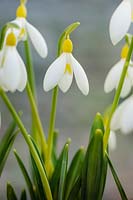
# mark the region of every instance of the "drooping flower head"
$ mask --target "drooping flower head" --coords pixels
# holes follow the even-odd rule
[[[125,36],[128,31],[130,26],[133,19],[133,1],[131,0],[123,0],[114,12],[111,18],[109,27],[110,37],[113,44],[115,45]]]
[[[62,54],[52,63],[48,69],[44,78],[43,86],[45,91],[48,91],[52,89],[56,86],[58,85],[59,87],[64,93],[67,92],[71,85],[73,78],[73,74],[74,74],[78,87],[84,95],[87,95],[89,91],[89,85],[87,77],[82,67],[78,62],[72,55],[73,47],[72,41],[68,38],[66,38],[62,46]]]
[[[1,87],[6,91],[8,91],[15,92],[16,90],[23,91],[26,85],[27,79],[27,74],[25,66],[20,56],[17,51],[16,47],[17,43],[17,39],[15,34],[12,31],[7,35],[5,44],[0,52],[0,87]]]
[[[115,131],[119,130],[123,133],[126,134],[131,133],[132,130],[133,132],[133,116],[132,118],[133,112],[133,96],[131,96],[125,100],[119,105],[114,114],[111,122],[111,130]]]
[[[122,72],[126,59],[128,53],[129,47],[126,45],[122,48],[121,57],[120,61],[113,66],[109,72],[106,78],[104,86],[104,91],[107,93],[111,92],[113,89],[117,89]],[[133,72],[132,61],[130,61],[130,65],[129,65],[128,69],[124,82],[123,87],[121,93],[121,97],[123,98],[127,96],[130,92],[133,85]]]
[[[17,39],[20,40],[26,40],[27,38],[27,36],[29,36],[31,40],[34,47],[40,56],[44,58],[47,56],[48,51],[47,46],[45,40],[39,31],[26,20],[27,16],[26,1],[20,1],[20,5],[18,7],[16,11],[16,19],[11,22],[16,24],[20,27],[19,34],[18,36],[17,34]]]

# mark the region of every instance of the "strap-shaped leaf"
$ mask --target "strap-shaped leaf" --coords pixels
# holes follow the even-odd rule
[[[128,199],[125,192],[119,179],[116,172],[110,159],[107,153],[106,152],[106,157],[108,161],[109,166],[115,181],[117,187],[119,191],[120,195],[122,199],[123,200],[128,200]]]
[[[79,192],[81,188],[81,177],[78,177],[78,178],[74,184],[71,191],[67,200],[77,200],[78,198]],[[81,198],[80,197],[80,199],[81,199]]]
[[[70,142],[69,140],[64,146],[62,151],[60,155],[56,165],[55,168],[54,172],[50,181],[51,189],[53,196],[54,199],[58,199],[59,184],[61,175],[62,163],[63,158],[65,149],[66,149],[66,144],[67,146]]]
[[[108,164],[108,162],[106,156],[104,155],[103,159],[103,163],[101,175],[100,188],[99,189],[98,200],[102,200],[103,195],[105,187],[107,174]]]
[[[26,191],[24,189],[21,193],[21,195],[20,200],[27,200],[27,198]]]
[[[53,146],[52,153],[52,159],[54,166],[56,166],[57,160],[57,151],[56,153],[57,147],[57,141],[59,133],[56,129],[54,132]]]
[[[66,144],[64,148],[62,160],[61,167],[61,171],[59,185],[58,200],[64,200],[63,195],[64,195],[65,187],[65,183],[67,171],[68,159],[68,152],[69,144]]]
[[[92,138],[95,133],[95,132],[97,129],[101,129],[104,135],[104,125],[102,115],[99,113],[97,113],[95,117],[91,128],[90,135],[90,142]]]
[[[17,200],[17,197],[13,188],[11,184],[9,183],[7,183],[7,200]]]
[[[36,192],[37,200],[42,200],[46,199],[45,195],[45,191],[44,191],[42,182],[40,174],[35,162],[32,156],[31,154],[31,156],[32,170],[34,182],[36,188]],[[35,142],[31,136],[30,137],[30,138],[35,148],[40,159],[41,164],[42,163],[44,170],[45,171],[43,158],[41,156],[37,146]]]
[[[1,141],[0,146],[0,176],[2,172],[4,167],[9,154],[15,139],[18,133],[18,129],[15,133],[13,133],[16,126],[17,125],[13,122],[12,122],[6,132],[4,136]]]
[[[82,168],[85,155],[84,149],[82,146],[81,149],[78,150],[73,159],[70,166],[67,174],[66,181],[65,192],[64,199],[67,200],[71,190],[72,190],[73,186],[78,178],[79,178],[81,174],[81,170]]]
[[[103,162],[103,135],[102,130],[98,129],[97,129],[94,134],[91,140],[87,150],[84,164],[83,168],[82,179],[82,186],[81,191],[82,195],[82,199],[84,199],[88,200],[93,199],[97,200],[99,192],[101,178]]]
[[[21,159],[17,153],[15,149],[14,151],[14,154],[17,160],[19,166],[23,175],[27,185],[31,199],[33,200],[37,200],[36,199],[35,193],[33,188],[34,187],[31,180],[25,167]]]

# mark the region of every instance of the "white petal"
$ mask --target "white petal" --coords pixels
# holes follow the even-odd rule
[[[130,102],[128,99],[128,104],[125,105],[122,115],[121,120],[121,131],[125,134],[131,133],[132,130],[133,132],[133,98],[130,98]]]
[[[73,77],[73,73],[71,74],[65,73],[61,79],[58,84],[60,88],[64,93],[67,92],[71,85]]]
[[[107,75],[106,79],[105,80],[104,87],[104,91],[107,93],[111,92],[116,86],[118,82],[119,81],[123,66],[125,61],[122,59],[118,62],[118,63],[113,66]]]
[[[124,98],[130,93],[132,85],[132,83],[130,79],[131,78],[125,78],[125,80],[122,88],[121,95],[119,95],[123,98]],[[117,88],[117,87],[116,86],[116,88]]]
[[[20,81],[21,73],[21,71],[19,66],[19,62],[16,51],[17,52],[15,47],[7,47],[7,50],[4,63],[1,69],[0,70],[0,78],[2,83],[2,87],[9,91],[14,92],[17,88]]]
[[[21,74],[21,76],[19,84],[17,89],[21,92],[25,89],[27,81],[27,74],[25,65],[23,61],[18,53],[19,52],[17,52],[19,63]]]
[[[44,78],[43,87],[45,91],[48,91],[52,89],[57,85],[59,81],[62,77],[65,71],[66,63],[66,54],[64,53],[62,54],[61,55],[61,56],[56,59],[50,66],[47,71]]]
[[[113,14],[110,21],[110,26],[109,28],[111,40],[114,45],[118,43],[126,34],[130,26],[131,22],[131,5],[129,1],[130,0],[123,0],[117,8]]]
[[[78,85],[78,87],[84,95],[88,95],[89,91],[89,83],[85,72],[83,68],[82,67],[75,58],[71,55],[71,60],[74,73],[77,85]]]
[[[116,148],[116,137],[115,132],[111,131],[110,131],[109,144],[110,151],[111,150],[115,150]]]
[[[111,126],[110,126],[112,131],[115,131],[121,129],[121,122],[124,112],[125,108],[129,105],[132,100],[133,102],[133,98],[131,97],[129,97],[129,98],[124,101],[124,102],[120,104],[113,115],[111,122]]]
[[[27,31],[34,46],[37,51],[41,57],[45,58],[47,56],[48,52],[47,46],[45,41],[43,37],[39,31],[33,26],[29,23],[27,21],[26,23]]]

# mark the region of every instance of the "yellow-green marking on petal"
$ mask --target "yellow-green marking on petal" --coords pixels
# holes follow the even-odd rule
[[[66,64],[65,73],[73,74],[72,73],[72,69],[70,65],[71,64]]]

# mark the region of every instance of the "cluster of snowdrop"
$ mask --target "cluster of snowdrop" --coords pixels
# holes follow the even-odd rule
[[[40,56],[43,58],[47,57],[48,51],[47,46],[45,40],[39,31],[27,21],[27,15],[26,2],[25,0],[21,0],[19,6],[16,11],[16,19],[11,21],[12,26],[9,26],[6,32],[3,43],[2,48],[0,52],[0,86],[4,91],[8,91],[15,92],[16,90],[23,91],[26,86],[28,77],[27,74],[26,67],[22,59],[17,50],[17,44],[21,41],[26,41],[28,36],[30,38],[34,47]],[[60,56],[51,64],[46,73],[44,78],[43,85],[44,90],[48,91],[55,88],[57,85],[63,93],[67,92],[72,83],[73,77],[74,74],[77,85],[80,90],[84,95],[88,95],[89,91],[89,83],[87,77],[83,68],[73,56],[72,54],[73,50],[73,44],[68,34],[62,45],[62,51]],[[113,45],[117,44],[126,34],[129,28],[132,21],[133,15],[133,4],[132,0],[123,0],[116,10],[112,16],[110,23],[110,35]],[[120,105],[114,114],[112,119],[111,126],[112,133],[110,137],[110,145],[112,142],[113,150],[116,142],[114,131],[119,129],[123,132],[126,133],[130,132],[133,128],[132,114],[133,112],[133,97],[131,96],[125,101]],[[120,61],[116,64],[112,68],[109,72],[105,81],[104,89],[107,93],[118,87],[119,82],[129,49],[128,43],[122,49]],[[133,85],[133,71],[132,62],[130,59],[130,66],[129,66],[120,96],[124,98],[130,93]]]
[[[0,52],[0,85],[5,91],[9,91],[13,92],[17,90],[22,91],[23,91],[26,85],[27,81],[27,74],[25,65],[17,50],[17,46],[18,42],[26,40],[28,36],[29,36],[35,48],[41,57],[46,57],[47,55],[47,47],[46,43],[44,39],[38,30],[29,23],[26,21],[27,11],[25,6],[25,2],[21,2],[21,3],[17,9],[16,14],[16,19],[9,23],[13,24],[17,26],[17,28],[14,26],[8,29],[5,35],[5,36],[2,49]]]
[[[133,1],[131,0],[123,0],[114,12],[111,18],[110,23],[109,32],[110,30],[110,37],[113,44],[116,45],[119,41],[125,37],[130,27],[131,23],[133,19]],[[133,111],[133,97],[132,95],[129,97],[120,104],[113,115],[111,122],[111,132],[113,132],[113,136],[115,131],[119,130],[125,134],[130,133],[133,129],[133,119],[132,115]],[[114,89],[116,89],[117,90],[120,79],[124,65],[126,62],[127,55],[129,50],[129,47],[126,43],[122,49],[120,61],[112,67],[107,76],[105,81],[104,88],[104,89],[106,93],[110,92]],[[129,66],[127,72],[121,92],[120,97],[123,98],[127,97],[131,92],[131,91],[133,84],[133,64],[131,60],[130,61]]]
[[[46,43],[40,32],[26,20],[27,14],[26,6],[25,1],[21,1],[21,2],[16,12],[16,19],[10,22],[18,27],[9,28],[5,36],[3,48],[0,52],[0,85],[5,91],[9,91],[13,92],[17,90],[23,91],[26,85],[27,81],[27,77],[26,68],[24,63],[16,49],[18,42],[27,40],[28,35],[31,40],[33,45],[38,53],[42,58],[46,57],[48,52]],[[44,79],[44,90],[47,91],[53,89],[57,84],[61,90],[65,92],[70,88],[74,74],[78,86],[84,95],[87,95],[89,91],[89,85],[87,77],[82,67],[72,55],[73,45],[71,40],[66,38],[64,42],[61,56],[59,57],[52,63],[47,72]]]

